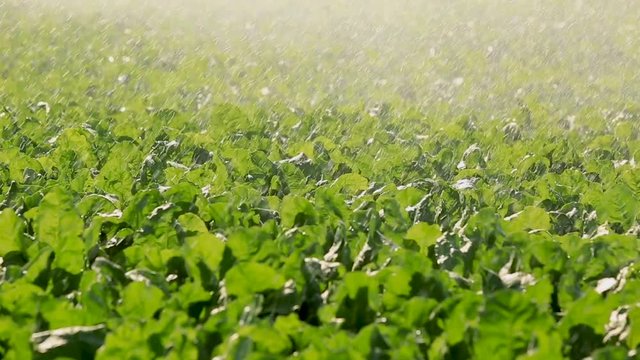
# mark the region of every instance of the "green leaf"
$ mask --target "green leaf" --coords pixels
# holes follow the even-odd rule
[[[356,173],[351,173],[342,175],[338,178],[331,184],[331,188],[337,191],[342,191],[348,194],[352,195],[360,191],[366,190],[368,188],[369,182],[365,177]]]
[[[9,316],[0,317],[0,342],[4,343],[0,347],[0,355],[3,355],[5,359],[14,359],[18,360],[27,359],[31,359],[33,355],[33,346],[31,340],[31,331],[32,330],[22,324],[15,323]]]
[[[297,196],[287,196],[282,200],[280,212],[282,221],[282,226],[286,228],[290,228],[295,226],[310,225],[316,224],[318,220],[318,215],[313,205],[305,198]]]
[[[244,228],[238,229],[230,234],[226,243],[226,246],[231,249],[231,250],[235,258],[242,260],[246,260],[259,251],[263,246],[271,243],[272,242],[270,234],[267,233],[264,228],[253,227],[251,228]]]
[[[50,245],[53,249],[55,254],[55,258],[53,266],[63,269],[73,274],[81,272],[84,267],[85,259],[85,244],[81,237],[84,229],[84,223],[75,209],[73,202],[72,197],[63,190],[56,188],[48,193],[43,199],[38,209],[36,220],[36,236],[38,240]]]
[[[240,329],[238,333],[241,336],[245,336],[249,338],[253,341],[256,350],[265,352],[265,353],[277,355],[284,355],[291,351],[291,343],[288,337],[274,329],[266,326],[249,326]]]
[[[593,352],[590,358],[594,360],[625,360],[629,359],[628,351],[625,347],[619,346],[607,346]]]
[[[640,308],[634,307],[629,310],[628,314],[628,318],[630,322],[630,331],[627,339],[626,340],[627,345],[631,349],[636,349],[640,343]]]
[[[16,214],[14,210],[9,208],[10,209],[4,209],[0,214],[0,239],[0,257],[4,256],[8,253],[14,251],[22,251],[26,248],[27,244],[26,238],[24,234],[26,225],[23,220]]]
[[[146,359],[153,358],[159,356],[150,349],[150,335],[146,332],[144,327],[139,324],[135,317],[130,319],[114,329],[110,329],[106,337],[104,345],[100,347],[96,353],[96,360],[107,360],[117,358]]]
[[[234,131],[240,129],[245,130],[250,128],[250,121],[248,117],[239,107],[232,104],[220,104],[215,107],[212,116],[211,127],[223,129],[228,132]]]
[[[95,180],[96,187],[110,194],[115,194],[121,199],[125,199],[131,195],[131,190],[133,185],[134,177],[130,168],[134,166],[140,166],[141,154],[134,144],[130,143],[117,143],[111,151],[107,160],[100,170],[99,174]]]
[[[593,201],[599,219],[613,223],[620,223],[626,228],[630,227],[636,220],[640,209],[640,202],[633,191],[626,184],[616,184],[608,189],[600,196]]]
[[[591,328],[597,334],[602,334],[605,330],[605,326],[608,322],[610,314],[617,306],[613,298],[602,299],[600,295],[593,290],[589,289],[583,296],[568,306],[566,313],[560,322],[559,330],[566,336],[571,328],[576,325],[585,325]]]
[[[59,135],[56,141],[57,148],[56,153],[66,150],[71,150],[76,154],[75,159],[80,163],[75,165],[81,165],[91,167],[95,166],[96,159],[89,139],[94,140],[90,134],[85,130],[76,128],[74,129],[66,129]]]
[[[130,199],[128,206],[123,211],[122,219],[130,225],[134,230],[139,228],[148,221],[148,217],[152,214],[153,210],[161,204],[162,198],[158,190],[148,190],[137,193],[134,197]]]
[[[519,355],[527,354],[530,345],[537,335],[551,332],[555,321],[548,313],[542,312],[526,295],[510,290],[503,290],[489,296],[485,306],[480,315],[480,321],[478,329],[478,337],[474,344],[474,355],[479,358],[504,359],[512,359]]]
[[[132,282],[122,291],[122,302],[118,307],[118,313],[125,318],[140,319],[140,320],[149,319],[164,305],[164,295],[162,291],[155,287],[146,285],[142,282]]]
[[[462,341],[466,332],[470,329],[474,329],[478,327],[479,315],[482,303],[482,298],[469,293],[459,302],[445,321],[444,327],[446,340],[449,345],[454,345]]]
[[[217,269],[222,259],[225,247],[225,244],[217,237],[209,232],[204,222],[196,215],[190,213],[181,215],[178,219],[178,222],[187,233],[184,242],[184,250],[188,257],[197,261],[201,261],[205,263],[209,269],[213,271]]]
[[[512,232],[517,231],[542,230],[549,230],[551,226],[550,217],[544,209],[532,206],[527,206],[521,211],[507,218],[508,222],[505,226],[505,230]]]
[[[104,342],[106,331],[105,325],[97,325],[95,326],[77,326],[62,328],[34,333],[31,338],[35,346],[35,350],[41,357],[54,358],[82,358],[93,357],[96,351]]]
[[[276,290],[282,288],[285,282],[285,278],[275,270],[269,266],[258,263],[251,262],[247,263],[241,263],[234,266],[226,273],[225,280],[226,289],[228,294],[233,295],[240,296],[263,292],[269,290]]]
[[[195,214],[191,213],[187,213],[178,217],[178,222],[184,230],[190,233],[209,233],[205,223]]]
[[[0,307],[11,314],[12,317],[18,318],[22,317],[27,318],[35,316],[40,304],[41,300],[45,298],[44,291],[39,287],[35,285],[22,282],[16,282],[14,283],[4,283],[0,285]]]
[[[423,253],[427,253],[429,247],[436,244],[437,240],[443,235],[438,225],[429,224],[422,222],[420,222],[413,225],[407,232],[405,237],[406,239],[415,241],[418,245]]]

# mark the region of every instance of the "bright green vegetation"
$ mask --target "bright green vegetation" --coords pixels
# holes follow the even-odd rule
[[[640,223],[640,170],[634,160],[640,157],[639,7],[628,1],[595,2],[450,1],[445,4],[383,8],[380,1],[367,13],[359,13],[360,1],[304,7],[283,1],[234,5],[180,7],[140,5],[122,18],[127,5],[116,2],[103,10],[0,2],[0,358],[197,359],[270,359],[294,356],[306,359],[585,359],[627,359],[640,347]]]

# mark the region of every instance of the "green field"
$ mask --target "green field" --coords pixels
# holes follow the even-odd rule
[[[280,359],[633,359],[640,344],[640,172],[635,159],[640,147],[640,3],[590,0],[314,1],[275,0],[253,1],[0,0],[0,359]]]

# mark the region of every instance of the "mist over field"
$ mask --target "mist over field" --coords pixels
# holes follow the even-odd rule
[[[0,359],[22,360],[69,359],[357,359],[628,360],[640,355],[640,2],[628,0],[350,0],[190,0],[0,0]]]
[[[62,66],[85,48],[98,65],[111,56],[132,59],[121,70],[137,71],[169,66],[166,82],[192,88],[209,87],[215,102],[283,102],[290,106],[313,107],[323,101],[335,104],[392,103],[427,111],[474,111],[492,116],[516,108],[521,101],[535,102],[563,116],[587,107],[614,106],[624,107],[639,99],[640,33],[640,6],[630,1],[419,1],[293,1],[281,0],[255,1],[70,1],[5,1],[2,17],[3,43],[10,44],[1,50],[3,74],[13,83],[21,68],[11,68],[12,58],[29,51],[47,51],[47,56],[37,61],[48,61],[54,66]],[[28,42],[12,43],[16,34],[12,29],[33,37],[49,36],[48,49],[33,49]],[[143,54],[135,53],[141,44],[150,51]],[[41,31],[44,27],[53,27],[59,31]],[[144,84],[144,76],[131,79]]]

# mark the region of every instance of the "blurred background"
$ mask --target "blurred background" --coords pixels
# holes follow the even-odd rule
[[[478,0],[424,1],[340,0],[324,1],[276,0],[248,1],[98,0],[30,1],[0,0],[0,96],[9,102],[16,94],[34,98],[60,98],[66,87],[86,86],[88,98],[76,101],[90,101],[90,94],[109,92],[116,107],[167,106],[200,110],[210,104],[224,102],[270,106],[276,104],[305,109],[325,106],[361,107],[388,103],[398,110],[411,108],[438,115],[472,112],[485,117],[505,116],[524,104],[539,113],[563,116],[595,109],[602,111],[635,108],[640,100],[640,24],[640,3],[632,1]],[[31,62],[16,62],[28,52]],[[29,40],[38,38],[38,48]],[[49,46],[41,47],[43,36]]]

